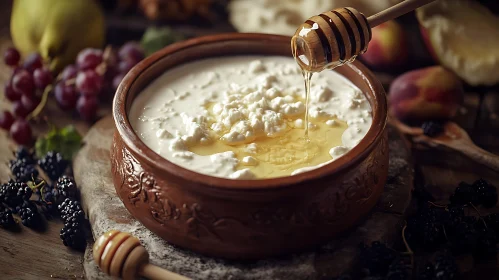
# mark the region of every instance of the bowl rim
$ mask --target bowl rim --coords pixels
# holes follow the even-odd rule
[[[339,158],[321,167],[291,176],[264,179],[242,180],[217,177],[196,172],[180,166],[164,158],[152,150],[140,139],[131,126],[126,109],[126,105],[130,90],[133,84],[147,68],[169,55],[179,51],[211,43],[234,41],[269,41],[291,42],[291,37],[287,36],[256,33],[222,33],[214,35],[203,36],[172,44],[154,53],[140,62],[126,74],[116,91],[112,107],[112,112],[116,128],[119,135],[127,148],[139,161],[143,161],[155,170],[160,170],[178,178],[196,183],[205,187],[224,190],[244,190],[248,191],[267,190],[286,188],[296,184],[314,180],[340,173],[347,170],[372,151],[381,138],[387,122],[387,98],[383,87],[371,71],[361,63],[357,61],[347,64],[341,67],[350,67],[357,75],[361,75],[363,80],[367,85],[374,96],[373,101],[378,106],[371,106],[373,117],[372,123],[367,133],[355,147]]]

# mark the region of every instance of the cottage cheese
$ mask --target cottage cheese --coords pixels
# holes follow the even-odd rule
[[[258,179],[254,168],[268,169],[268,164],[275,164],[282,168],[292,168],[297,161],[304,167],[286,171],[290,175],[310,170],[326,164],[347,152],[365,136],[372,122],[370,105],[361,91],[342,76],[333,71],[324,71],[313,76],[309,110],[310,124],[309,129],[318,133],[325,129],[343,131],[337,145],[329,147],[324,154],[329,159],[313,166],[302,165],[314,155],[310,151],[319,152],[316,148],[302,149],[305,145],[283,141],[281,145],[289,147],[274,151],[258,141],[268,143],[280,141],[280,137],[288,139],[290,131],[304,131],[305,95],[302,75],[293,58],[260,56],[242,56],[238,57],[212,58],[183,65],[168,71],[151,83],[135,100],[129,114],[132,126],[144,143],[163,157],[180,166],[203,174],[234,179]],[[333,136],[322,133],[324,139]],[[276,175],[270,173],[269,177],[282,176]],[[216,151],[211,154],[207,151]]]

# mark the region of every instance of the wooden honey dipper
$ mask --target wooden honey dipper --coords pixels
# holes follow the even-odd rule
[[[311,72],[319,72],[325,69],[331,69],[354,60],[356,56],[365,52],[371,39],[371,28],[389,20],[393,19],[434,1],[436,0],[406,0],[398,4],[367,18],[361,13],[353,8],[341,8],[330,11],[311,17],[300,26],[292,38],[291,43],[293,54],[302,69]]]
[[[93,248],[93,256],[96,263],[101,269],[105,273],[113,277],[118,277],[126,280],[131,279],[136,279],[140,276],[150,279],[177,280],[187,280],[188,278],[153,265],[148,263],[149,259],[148,253],[137,238],[129,234],[115,230],[111,230],[99,237],[95,242]]]

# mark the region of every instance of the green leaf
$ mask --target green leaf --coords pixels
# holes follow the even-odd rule
[[[60,153],[66,160],[71,160],[76,153],[80,148],[82,144],[82,138],[81,136],[72,125],[65,127],[61,129],[55,128],[51,129],[44,137],[39,137],[35,144],[36,155],[39,157],[43,157],[47,152],[52,151],[56,151]]]
[[[172,43],[183,40],[185,38],[181,34],[174,32],[171,28],[167,27],[152,27],[147,28],[141,40],[141,44],[143,48],[146,55],[147,56],[159,50]]]

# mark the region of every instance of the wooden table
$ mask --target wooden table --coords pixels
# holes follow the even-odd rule
[[[16,233],[0,229],[0,279],[46,279],[57,278],[62,279],[83,278],[82,259],[82,253],[69,250],[64,246],[59,238],[59,232],[63,225],[58,219],[48,220],[46,230],[39,232],[23,227]],[[445,150],[426,149],[425,147],[413,146],[413,152],[414,160],[418,167],[417,184],[429,186],[429,189],[437,199],[446,199],[461,180],[471,182],[480,177],[484,177],[499,186],[499,174],[471,162],[459,154]],[[457,121],[469,132],[475,142],[482,147],[499,155],[499,90],[495,88],[485,88],[468,90],[465,100],[465,107]],[[88,130],[88,124],[73,119],[70,114],[64,113],[52,105],[45,114],[52,123],[61,126],[72,122],[82,134]],[[10,7],[10,1],[1,1],[0,6],[0,55],[10,45],[8,25]],[[0,180],[5,181],[9,176],[8,166],[2,164],[10,158],[9,152],[14,146],[8,139],[5,132],[0,131]],[[498,267],[496,263],[479,264],[478,268],[466,273],[468,279],[498,279],[492,277],[498,273]],[[1,64],[0,69],[0,82],[1,86],[10,76],[10,70]],[[3,99],[0,103],[0,108],[9,108],[9,103]],[[46,130],[46,125],[42,122],[36,130],[41,131]],[[468,267],[472,266],[466,260],[461,263]],[[487,278],[480,278],[480,275],[487,275]],[[227,26],[222,30],[231,30]]]

